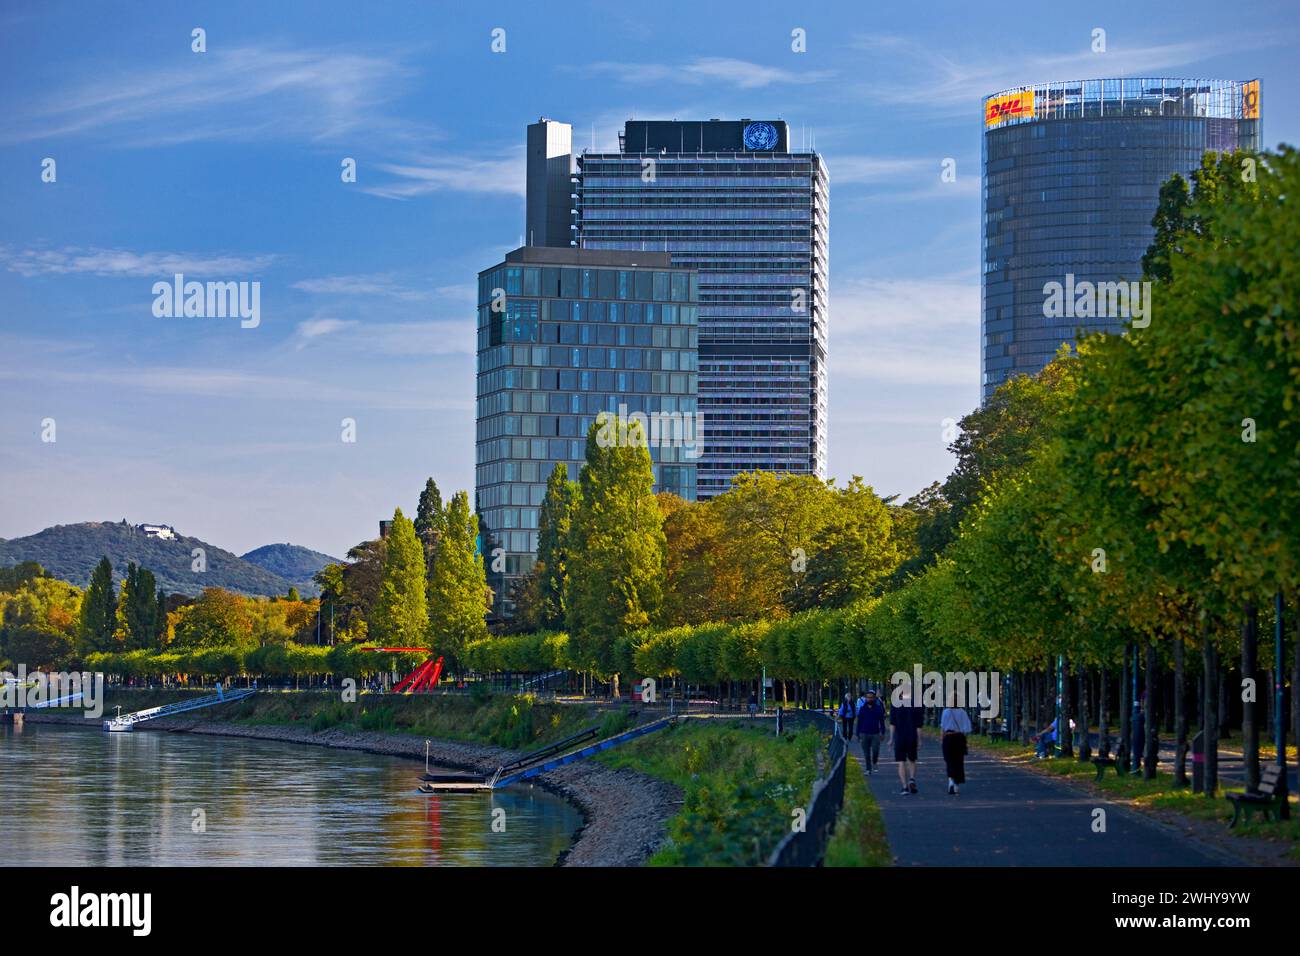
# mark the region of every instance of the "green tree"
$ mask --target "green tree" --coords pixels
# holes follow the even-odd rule
[[[157,647],[160,627],[156,579],[152,572],[133,563],[128,564],[127,574],[120,591],[117,610],[117,633],[125,650],[138,650],[151,649]]]
[[[610,416],[593,423],[586,440],[586,462],[580,473],[580,502],[572,520],[568,567],[566,615],[572,652],[584,668],[618,677],[614,665],[614,644],[619,637],[648,625],[662,601],[665,540],[662,515],[653,491],[654,478],[647,440],[640,422]]]
[[[427,646],[429,621],[426,590],[427,586],[423,549],[412,524],[398,508],[394,514],[388,537],[383,575],[376,604],[368,619],[370,638],[394,646]]]
[[[465,648],[468,643],[487,635],[485,617],[489,609],[491,593],[487,586],[483,559],[476,546],[478,524],[476,516],[471,512],[467,493],[461,490],[453,495],[445,510],[434,553],[434,568],[428,587],[428,631],[434,648],[447,657],[451,665],[459,671],[463,665]]]
[[[102,557],[92,573],[90,582],[83,599],[81,611],[81,637],[88,652],[113,650],[116,646],[114,640],[117,600],[113,578],[112,564],[107,557]]]
[[[574,515],[578,507],[580,492],[578,483],[569,480],[565,463],[557,463],[548,479],[545,495],[539,513],[537,583],[539,607],[538,627],[553,628],[564,626],[566,605],[565,596],[569,560],[570,540]]]

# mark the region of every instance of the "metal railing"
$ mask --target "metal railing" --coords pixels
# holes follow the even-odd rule
[[[805,809],[804,828],[787,833],[769,857],[767,865],[774,867],[816,866],[820,864],[844,799],[847,748],[844,739],[836,730],[830,739],[827,750],[830,766],[828,773],[814,782],[808,805]]]

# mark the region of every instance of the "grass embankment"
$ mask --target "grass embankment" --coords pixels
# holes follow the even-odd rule
[[[1223,823],[1226,832],[1235,836],[1293,843],[1287,855],[1300,860],[1300,805],[1293,794],[1291,801],[1291,820],[1266,823],[1258,812],[1247,822],[1243,821],[1231,830],[1226,830],[1233,813],[1231,802],[1224,797],[1225,792],[1245,789],[1242,785],[1221,780],[1218,794],[1212,798],[1192,792],[1191,787],[1177,787],[1171,771],[1158,770],[1155,779],[1147,780],[1139,774],[1119,775],[1109,767],[1100,782],[1095,781],[1096,768],[1092,763],[1079,763],[1077,757],[1036,760],[1033,746],[999,740],[991,741],[981,736],[971,738],[973,747],[992,752],[1037,771],[1087,784],[1097,791],[1131,803],[1135,806],[1175,812],[1196,820]],[[1190,780],[1191,764],[1189,756],[1187,771]]]
[[[633,769],[680,786],[685,794],[682,810],[668,824],[668,843],[648,860],[650,866],[716,865],[761,866],[792,824],[794,809],[806,807],[815,777],[826,770],[826,736],[811,726],[776,738],[769,722],[753,723],[741,717],[687,720],[597,757],[610,767]],[[847,817],[837,833],[836,865],[863,865],[877,861],[883,841],[883,826],[857,766],[846,768],[851,777],[846,794]],[[882,862],[890,862],[886,850]]]
[[[376,695],[362,692],[354,703],[344,703],[338,692],[304,691],[300,692],[262,692],[244,700],[180,715],[185,719],[253,725],[299,726],[318,732],[334,728],[438,738],[491,745],[524,751],[565,737],[597,724],[613,733],[623,728],[625,722],[621,712],[604,712],[593,706],[541,702],[530,695],[474,693],[468,694]],[[105,717],[114,715],[119,704],[125,713],[212,693],[208,690],[184,691],[109,690],[106,694]]]
[[[893,859],[885,834],[883,816],[868,787],[860,762],[850,753],[847,758],[844,804],[825,855],[824,867],[891,866]]]

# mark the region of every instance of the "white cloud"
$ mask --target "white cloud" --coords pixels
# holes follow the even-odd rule
[[[793,71],[737,59],[721,57],[703,57],[684,64],[630,63],[601,61],[585,67],[590,72],[613,76],[626,83],[645,84],[676,83],[690,85],[711,85],[720,84],[746,90],[758,89],[778,84],[810,84],[829,79],[835,75],[833,71]]]
[[[119,146],[139,147],[207,140],[300,139],[316,142],[334,142],[364,133],[368,142],[381,135],[400,140],[432,136],[432,130],[384,115],[383,105],[397,94],[413,72],[394,58],[334,50],[281,50],[263,46],[214,47],[201,56],[186,51],[175,65],[92,70],[93,79],[61,88],[24,108],[10,108],[8,122],[0,127],[0,141],[15,142],[94,133],[115,135]]]
[[[901,79],[894,85],[874,83],[862,91],[874,100],[900,100],[919,108],[954,114],[977,110],[982,97],[1009,88],[1028,84],[1093,77],[1158,76],[1172,69],[1188,67],[1215,56],[1272,45],[1285,41],[1277,36],[1215,34],[1198,40],[1127,47],[1111,42],[1105,54],[1093,53],[1086,41],[1072,52],[1048,54],[1000,46],[993,52],[962,57],[941,52],[929,44],[894,35],[857,36],[851,45],[878,58],[889,58],[888,70]]]
[[[8,270],[25,276],[75,274],[158,278],[180,273],[195,275],[234,276],[260,273],[275,260],[276,256],[206,256],[192,253],[136,252],[129,250],[66,246],[55,249],[32,249],[14,250],[0,245],[0,261]]]
[[[891,278],[865,277],[835,284],[831,292],[829,371],[832,387],[838,382],[850,382],[856,388],[886,385],[960,386],[976,384],[979,374],[980,289],[977,277],[955,276],[924,278]]]
[[[375,185],[361,185],[361,191],[384,198],[407,199],[443,191],[508,195],[523,198],[526,193],[526,162],[523,146],[507,149],[508,157],[500,159],[483,159],[466,156],[448,156],[428,157],[403,163],[379,163],[376,168],[394,179]]]

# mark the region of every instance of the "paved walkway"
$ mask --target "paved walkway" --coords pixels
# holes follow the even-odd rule
[[[918,794],[902,796],[892,752],[883,745],[877,771],[866,779],[883,815],[887,838],[899,866],[1085,866],[1116,867],[1219,866],[1230,860],[1137,812],[1031,770],[1021,768],[979,752],[971,752],[966,759],[967,782],[955,797],[946,793],[946,774],[937,738],[928,734],[922,742],[917,772]],[[1100,807],[1106,810],[1106,833],[1093,833],[1093,809]],[[857,737],[849,744],[865,770],[865,761]]]

